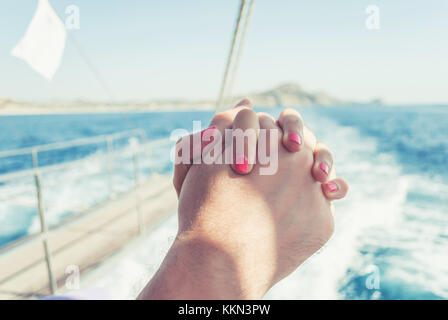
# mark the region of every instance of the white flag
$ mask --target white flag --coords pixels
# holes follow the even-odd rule
[[[59,67],[64,50],[67,33],[64,25],[51,6],[48,0],[39,0],[38,6],[35,14],[24,36],[19,43],[15,46],[11,52],[13,56],[24,59],[34,70],[50,81]]]

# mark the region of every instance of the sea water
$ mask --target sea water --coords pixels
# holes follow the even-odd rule
[[[393,107],[371,106],[348,107],[317,107],[299,108],[305,121],[320,141],[324,141],[334,153],[337,174],[349,181],[350,191],[346,198],[335,203],[336,232],[327,245],[291,275],[271,289],[265,298],[284,299],[344,298],[350,299],[448,299],[448,106],[401,106]],[[191,130],[193,120],[201,120],[206,127],[212,116],[212,112],[154,112],[79,115],[4,116],[0,118],[0,150],[14,149],[141,128],[145,130],[150,140],[168,137],[173,129],[181,128]],[[88,285],[105,287],[114,297],[133,298],[156,269],[176,233],[176,218],[172,216],[106,272]],[[38,230],[38,219],[35,207],[32,181],[25,180],[0,184],[0,245]],[[46,176],[49,187],[45,189],[50,208],[47,213],[52,224],[73,213],[71,208],[81,208],[107,198],[106,176],[100,173],[81,183],[67,184],[66,189],[50,188],[62,181],[74,181],[80,173],[76,170],[67,170]],[[105,150],[91,147],[54,152],[42,156],[41,165],[53,164],[77,158],[91,157]],[[172,166],[169,160],[169,149],[163,149],[145,163],[146,174],[153,172],[171,174]],[[30,168],[30,158],[0,159],[0,174]],[[130,168],[117,166],[116,173],[120,185],[131,184],[133,179]],[[85,170],[89,173],[102,172],[102,164],[92,161]],[[282,109],[261,109],[277,116]],[[130,147],[125,141],[115,147],[125,150]],[[14,201],[6,200],[18,194]]]

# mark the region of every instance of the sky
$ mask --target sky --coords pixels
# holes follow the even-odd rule
[[[391,104],[416,104],[425,103],[448,104],[448,1],[444,0],[342,0],[338,1],[324,0],[303,1],[291,0],[256,0],[251,22],[234,87],[234,94],[241,94],[269,89],[285,82],[296,82],[309,91],[323,91],[338,98],[359,101],[368,101],[378,97]],[[49,0],[57,13],[64,18],[67,5],[77,5],[80,11],[80,30],[69,30],[106,81],[116,100],[191,99],[217,99],[239,7],[239,0],[163,0],[106,0]],[[53,80],[49,82],[36,73],[23,61],[10,55],[11,50],[24,34],[37,6],[37,0],[1,0],[0,5],[0,96],[22,101],[46,101],[84,99],[101,101],[108,98],[70,41],[67,43],[61,65]],[[367,5],[375,5],[379,7],[380,29],[371,30],[366,27]]]

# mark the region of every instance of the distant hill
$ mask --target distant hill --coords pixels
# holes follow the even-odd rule
[[[343,103],[343,101],[330,96],[323,92],[311,93],[304,90],[300,85],[293,83],[287,83],[266,91],[257,93],[249,94],[246,97],[250,99],[254,105],[269,107],[284,106],[301,106],[324,105],[335,105]],[[234,99],[235,101],[240,100],[245,97],[241,96]]]
[[[215,101],[209,100],[157,100],[141,102],[128,101],[115,103],[105,103],[81,100],[68,102],[54,102],[42,104],[22,103],[0,98],[0,114],[14,114],[69,113],[110,112],[139,111],[166,111],[189,110],[213,110],[215,107]],[[300,85],[293,83],[287,83],[266,91],[251,93],[244,96],[237,96],[226,102],[231,106],[246,97],[250,99],[255,106],[269,107],[286,106],[306,106],[321,105],[334,106],[342,104],[350,104],[353,102],[344,101],[330,96],[322,92],[318,92],[312,93],[304,90]]]

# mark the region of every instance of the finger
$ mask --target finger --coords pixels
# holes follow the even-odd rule
[[[233,125],[232,142],[233,140],[233,159],[232,167],[234,171],[240,174],[247,174],[251,172],[256,158],[256,152],[259,127],[259,122],[257,114],[251,108],[242,108],[235,117]]]
[[[266,113],[258,113],[260,129],[257,144],[257,163],[255,166],[255,171],[258,166],[260,175],[271,175],[276,173],[278,168],[279,152],[281,152],[278,147],[282,145],[282,131],[279,127],[275,118]],[[289,151],[282,151],[285,153]]]
[[[179,140],[176,145],[177,156],[182,157],[182,152],[188,151],[188,157],[189,161],[176,162],[174,170],[173,184],[179,197],[179,195],[185,178],[192,163],[200,157],[204,148],[210,144],[213,140],[212,135],[214,130],[216,129],[223,133],[226,128],[231,129],[236,114],[243,108],[253,107],[251,103],[248,99],[243,99],[232,109],[216,114],[209,127],[199,133],[191,134]],[[199,137],[201,143],[197,143]]]
[[[173,184],[176,191],[178,198],[179,196],[182,188],[183,182],[191,166],[190,164],[184,164],[180,163],[175,165],[174,169]]]
[[[173,181],[177,194],[179,197],[183,182],[190,168],[194,164],[201,163],[202,153],[206,151],[207,146],[212,145],[216,136],[215,134],[216,126],[211,126],[203,131],[183,137],[176,144],[175,150],[176,154],[174,159],[175,163]]]
[[[312,169],[312,173],[315,180],[321,182],[325,182],[329,180],[333,165],[333,157],[332,153],[328,147],[322,142],[318,142],[314,150],[314,163]]]
[[[231,146],[231,136],[227,141],[225,138],[226,135],[225,130],[232,130],[234,121],[236,116],[241,110],[251,108],[252,106],[251,102],[247,99],[243,99],[232,109],[217,113],[213,118],[210,124],[210,128],[214,128],[219,131],[220,137],[222,137],[222,150],[228,150]],[[231,163],[229,162],[233,160],[230,158],[227,163]],[[229,155],[232,155],[231,151]],[[220,158],[216,158],[217,160]],[[204,135],[207,136],[207,134]]]
[[[282,138],[282,132],[278,125],[274,117],[267,113],[261,112],[258,113],[259,123],[260,130],[257,143],[258,143],[257,150],[259,153],[260,149],[265,150],[266,157],[271,155],[271,148],[274,152],[278,152],[278,146]],[[274,129],[277,139],[271,141],[271,136],[274,132],[273,131]],[[261,130],[266,130],[265,135],[262,139],[261,135],[262,134]],[[275,143],[275,146],[271,146],[271,143]],[[260,154],[257,155],[260,156]]]
[[[238,104],[236,104],[234,108],[242,107],[244,107],[242,106],[251,108],[252,106],[252,104],[250,100],[246,98],[242,99]]]
[[[234,108],[218,113],[214,116],[210,124],[210,127],[215,127],[222,132],[223,134],[225,129],[229,129],[233,127],[233,123],[235,118],[239,111],[246,108],[252,108],[252,105],[249,99],[243,99],[237,104],[236,104]]]
[[[183,163],[200,163],[201,155],[204,148],[209,144],[214,141],[213,134],[217,126],[213,125],[203,130],[186,136],[185,136],[178,140],[176,144],[176,155],[178,158],[182,158]]]
[[[259,124],[260,129],[264,129],[268,130],[275,129],[280,130],[279,126],[278,126],[276,121],[274,117],[271,115],[267,113],[263,112],[259,112],[258,114]]]
[[[277,143],[279,143],[282,138],[282,131],[278,125],[277,122],[273,116],[267,113],[261,112],[258,113],[260,131],[261,130],[266,130],[266,141],[268,144],[268,151],[269,149],[270,135],[272,131],[270,130],[276,130],[278,139]],[[260,140],[260,135],[259,138]]]
[[[201,154],[204,148],[213,141],[213,133],[215,129],[219,130],[222,135],[225,129],[231,129],[234,119],[238,112],[244,108],[252,107],[251,102],[247,99],[243,99],[232,109],[216,114],[212,120],[209,127],[199,132],[192,134],[187,137],[184,137],[182,143],[184,147],[188,146],[190,150],[190,156],[191,160],[195,163],[199,163],[198,159],[200,159]]]
[[[299,112],[293,109],[289,108],[282,111],[279,117],[278,122],[283,131],[283,136],[282,141],[285,148],[292,152],[296,152],[300,150],[303,144],[304,135],[303,132],[303,121]]]
[[[316,137],[312,131],[305,125],[303,129],[304,141],[302,148],[307,147],[312,151],[314,150],[317,142]]]
[[[340,178],[336,178],[336,179],[330,181],[322,184],[322,188],[323,192],[327,199],[331,201],[334,200],[341,199],[345,197],[347,193],[349,188],[347,183],[344,179]]]
[[[180,195],[181,188],[184,180],[193,162],[194,149],[193,138],[193,134],[185,136],[178,140],[175,146],[174,163],[174,167],[173,184],[178,196]]]

